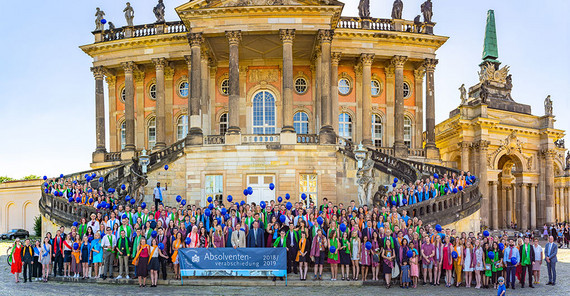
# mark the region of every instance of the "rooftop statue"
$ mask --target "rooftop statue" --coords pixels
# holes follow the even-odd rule
[[[459,90],[461,94],[460,96],[461,102],[460,106],[461,105],[466,105],[467,101],[467,92],[465,87],[465,83],[464,85],[463,83],[459,89]]]
[[[545,115],[548,116],[553,116],[553,109],[551,97],[549,94],[545,100],[544,99]]]
[[[104,25],[101,21],[103,20],[105,14],[98,6],[96,9],[96,15],[95,13],[96,18],[95,22],[96,26],[96,31],[101,31],[104,29]]]
[[[127,2],[126,4],[126,8],[122,11],[125,13],[125,17],[127,24],[127,26],[132,27],[133,25],[134,14],[134,10],[130,4],[130,2]]]
[[[392,15],[391,14],[392,19],[402,19],[403,4],[402,0],[395,0],[393,4]]]
[[[432,4],[431,0],[426,0],[421,6],[421,11],[423,14],[424,18],[424,22],[429,23],[431,23],[431,20],[433,15],[432,8]]]
[[[111,22],[108,22],[109,27],[109,31],[110,29],[111,31],[116,29],[115,25]]]
[[[369,0],[360,0],[358,8],[359,12],[359,17],[362,18],[370,18],[370,12],[369,10],[370,4]]]
[[[165,6],[163,2],[163,0],[158,0],[158,4],[153,8],[153,12],[156,18],[156,23],[161,23],[165,22]]]

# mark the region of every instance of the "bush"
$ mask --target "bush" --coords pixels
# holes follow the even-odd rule
[[[35,235],[39,237],[41,237],[42,233],[42,230],[41,232],[42,226],[41,215],[39,215],[34,218],[34,227]]]

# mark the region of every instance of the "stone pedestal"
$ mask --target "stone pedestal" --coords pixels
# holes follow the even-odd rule
[[[95,41],[94,39],[95,44],[96,43],[104,41],[103,40],[103,36],[102,31],[94,31],[93,33]]]
[[[361,28],[364,29],[370,29],[370,26],[371,20],[367,18],[362,18],[361,21]]]
[[[107,153],[100,151],[96,151],[92,153],[92,163],[100,163],[105,161],[105,154]]]
[[[297,134],[294,132],[286,131],[282,131],[280,135],[280,143],[283,145],[293,145],[297,143]]]
[[[124,36],[125,38],[129,38],[133,37],[134,28],[131,26],[126,26],[128,27],[123,27],[124,32]]]
[[[322,144],[336,144],[336,135],[334,131],[330,125],[328,126],[323,126],[320,131],[319,134],[319,143]]]
[[[440,155],[439,150],[437,147],[433,147],[433,146],[431,147],[427,147],[425,148],[425,152],[426,158],[431,159],[440,159]]]
[[[161,23],[155,23],[156,33],[157,34],[164,34],[166,30],[166,26],[164,22],[159,22]]]
[[[121,161],[128,161],[132,160],[132,158],[136,156],[136,151],[133,150],[129,151],[126,150],[121,152]]]
[[[403,31],[404,24],[405,20],[401,19],[392,19],[394,26],[394,31]]]
[[[225,144],[228,145],[241,145],[241,139],[242,139],[240,134],[232,134],[226,133],[225,136]]]

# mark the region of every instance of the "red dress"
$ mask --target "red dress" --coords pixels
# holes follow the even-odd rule
[[[443,270],[452,270],[453,266],[452,267],[452,262],[450,259],[449,261],[451,249],[448,244],[443,247]]]
[[[13,274],[22,272],[22,263],[21,252],[22,248],[20,247],[15,247],[12,259],[11,272]]]

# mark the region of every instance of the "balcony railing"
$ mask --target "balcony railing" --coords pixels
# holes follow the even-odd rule
[[[280,135],[278,134],[267,134],[265,135],[242,135],[242,143],[257,144],[275,143],[279,143],[280,141]]]
[[[204,144],[207,145],[216,145],[225,144],[225,135],[206,135],[208,136],[204,136]]]
[[[316,134],[297,134],[297,143],[302,144],[318,144],[319,142],[319,136]]]

